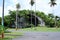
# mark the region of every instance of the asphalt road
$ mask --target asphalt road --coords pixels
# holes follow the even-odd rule
[[[11,40],[60,40],[60,32],[24,32],[24,35],[13,39]]]

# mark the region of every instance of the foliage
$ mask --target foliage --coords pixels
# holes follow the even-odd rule
[[[31,0],[30,4],[31,4],[32,7],[35,2],[33,1],[35,0]]]
[[[20,4],[18,4],[20,3],[16,4],[16,8],[19,9],[20,8]]]
[[[0,25],[0,34],[4,31],[5,32],[7,28],[7,27]]]
[[[54,7],[57,3],[56,4],[55,0],[50,0],[50,3],[49,1],[51,8],[53,6]]]
[[[4,26],[0,25],[0,35],[2,33],[4,28],[2,27]]]
[[[46,26],[48,26],[48,27],[55,27],[55,21],[56,21],[56,25],[59,27],[60,26],[60,17],[57,16],[54,16],[53,14],[48,14],[47,16],[44,12],[36,11],[36,15],[39,16],[40,18],[42,18],[43,21],[44,21]],[[10,27],[12,24],[14,24],[15,19],[16,20],[16,11],[11,11],[10,9],[9,13],[10,15],[8,15],[4,17],[4,24],[5,24],[5,26],[9,26]],[[28,21],[29,20],[29,17],[28,14],[31,14],[31,11],[34,14],[35,12],[31,10],[21,10],[19,11],[18,16],[20,18],[22,16],[26,18],[26,22],[27,22],[27,24],[31,25],[29,23],[31,22]],[[56,19],[56,20],[55,20]]]
[[[0,18],[0,24],[1,26],[1,22],[2,20],[0,16]]]
[[[48,26],[48,27],[55,27],[55,21],[57,21],[57,23],[56,23],[58,27],[59,22],[57,21],[57,18],[60,18],[57,16],[55,18],[53,14],[48,14],[48,15],[45,15],[45,13],[42,12],[36,12],[38,16],[44,20],[46,26]],[[55,19],[56,19],[56,20]],[[59,20],[60,20],[60,19]]]

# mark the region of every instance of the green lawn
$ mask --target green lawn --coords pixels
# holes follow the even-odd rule
[[[15,37],[22,36],[23,35],[22,31],[26,31],[24,32],[28,31],[32,31],[33,33],[33,31],[40,32],[60,32],[60,28],[53,28],[41,27],[33,27],[31,28],[27,28],[19,29],[18,28],[19,32],[15,31],[17,32],[6,32],[5,35],[4,39],[1,39],[0,37],[0,40],[11,40],[13,38],[17,38]],[[6,29],[9,30],[16,30],[14,29]],[[21,32],[20,33],[20,31],[21,31]]]
[[[5,33],[5,37],[2,39],[1,37],[0,40],[11,40],[13,38],[17,38],[15,37],[22,36],[24,34],[20,32],[12,32],[10,33]]]
[[[21,30],[26,31],[34,31],[45,32],[60,32],[60,28],[53,28],[41,27],[34,27],[30,28],[25,28]]]
[[[11,38],[2,38],[4,39],[0,38],[0,40],[11,40]]]

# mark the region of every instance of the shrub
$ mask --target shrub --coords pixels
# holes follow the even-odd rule
[[[0,35],[2,33],[4,29],[2,25],[0,25]]]

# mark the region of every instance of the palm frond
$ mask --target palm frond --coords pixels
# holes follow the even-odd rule
[[[20,4],[18,4],[20,3],[16,4],[16,8],[19,9],[20,8]]]
[[[32,7],[35,2],[34,1],[34,0],[31,0],[30,3]]]
[[[51,7],[57,5],[57,3],[51,3],[50,7],[51,5]]]

